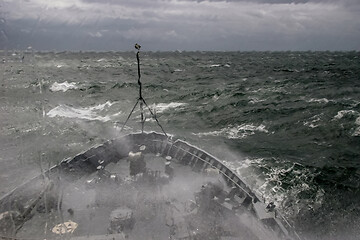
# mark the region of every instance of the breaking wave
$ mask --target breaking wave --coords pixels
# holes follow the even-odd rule
[[[304,126],[306,126],[310,128],[315,128],[319,126],[320,125],[319,123],[321,120],[321,116],[322,118],[323,114],[318,114],[314,116],[305,121],[304,122]]]
[[[266,126],[262,124],[258,126],[256,126],[252,124],[243,124],[241,125],[233,126],[231,125],[227,127],[220,130],[202,133],[193,133],[194,135],[201,136],[221,136],[225,137],[229,139],[242,139],[255,134],[256,132],[269,133],[269,132],[266,128]]]
[[[325,103],[325,104],[330,102],[331,101],[326,98],[316,99],[317,98],[312,98],[308,100],[307,101],[307,102],[312,103],[312,102],[319,103]]]
[[[345,116],[349,116],[358,115],[359,113],[353,110],[342,110],[338,112],[337,115],[334,116],[334,120],[338,120],[344,118]]]
[[[338,111],[338,112],[334,117],[332,120],[335,121],[341,120],[341,119],[349,117],[351,119],[356,118],[354,122],[355,127],[352,129],[353,131],[351,135],[355,137],[360,136],[360,113],[356,111],[352,110],[340,110],[342,111]]]
[[[46,115],[50,117],[57,117],[74,118],[93,121],[95,120],[103,122],[107,122],[112,120],[114,116],[115,117],[117,116],[121,113],[114,113],[116,114],[102,116],[101,113],[103,110],[109,107],[114,104],[114,103],[107,101],[106,103],[97,105],[95,106],[82,108],[80,107],[77,108],[66,105],[61,105],[56,107],[49,111]]]
[[[353,136],[360,136],[360,117],[358,117],[355,121],[355,125],[356,123],[357,127],[352,135]]]
[[[224,161],[224,164],[241,176],[243,181],[266,202],[274,202],[289,219],[297,215],[301,211],[316,210],[321,206],[324,200],[324,189],[315,182],[316,177],[320,174],[319,169],[306,167],[300,164],[273,158],[247,158],[243,160],[235,162],[228,162]]]
[[[163,113],[163,112],[171,109],[182,108],[186,106],[188,104],[184,103],[176,102],[172,102],[170,103],[162,103],[154,104],[154,109],[156,109],[156,112],[159,113]]]
[[[50,89],[52,92],[56,92],[60,91],[65,92],[68,90],[72,89],[76,89],[78,88],[77,83],[73,82],[68,83],[70,82],[64,81],[66,82],[60,83],[56,82],[51,85]]]

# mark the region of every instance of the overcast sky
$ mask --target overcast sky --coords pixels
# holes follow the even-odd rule
[[[142,50],[161,51],[172,50],[218,50],[222,51],[275,50],[356,50],[360,51],[360,0],[228,0],[210,0],[206,1],[198,0],[0,0],[0,49],[25,49],[30,46],[37,50],[71,50],[122,51],[133,50],[134,43],[138,42],[143,46]]]

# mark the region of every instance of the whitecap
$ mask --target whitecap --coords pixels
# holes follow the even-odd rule
[[[255,97],[249,97],[250,101],[248,102],[251,104],[253,104],[266,101],[266,99],[259,99]]]
[[[98,58],[97,62],[103,62],[108,60],[104,58],[103,58],[99,59]]]
[[[169,103],[161,103],[155,104],[154,108],[155,108],[157,113],[161,113],[169,109],[172,109],[186,106],[188,104],[186,103],[173,102]]]
[[[269,165],[268,160],[263,158],[247,158],[239,161],[231,162],[224,162],[224,164],[241,176],[242,181],[253,190],[259,198],[266,203],[273,202],[277,206],[283,210],[285,214],[297,214],[299,209],[304,206],[310,207],[315,209],[321,206],[324,199],[324,190],[320,187],[313,184],[314,173],[310,170],[297,163],[289,164],[290,163],[285,161],[278,162],[281,164],[273,164]],[[310,192],[314,194],[308,198],[301,198],[304,192]],[[284,183],[290,184],[291,188],[284,188]],[[257,169],[265,169],[261,171],[257,171]],[[296,201],[296,205],[291,204]]]
[[[357,125],[360,125],[360,117],[358,117],[355,121],[356,126]]]
[[[220,130],[202,133],[193,133],[194,135],[201,136],[224,136],[229,139],[242,139],[255,134],[257,132],[269,133],[269,132],[266,128],[266,126],[262,124],[258,126],[256,126],[252,124],[243,124],[241,125],[233,126],[229,126]]]
[[[304,125],[310,127],[311,128],[315,128],[319,126],[319,125],[307,122],[305,122]]]
[[[92,120],[90,121],[96,120],[104,122],[110,121],[112,118],[117,116],[121,113],[116,113],[112,115],[108,115],[102,116],[100,114],[106,107],[110,107],[113,103],[112,103],[108,101],[105,103],[90,107],[83,107],[85,108],[79,107],[77,108],[66,105],[61,105],[54,108],[49,111],[46,115],[50,117],[59,117],[74,118],[88,120]]]
[[[340,112],[339,110],[336,116],[334,116],[334,121],[335,119],[337,120],[341,119],[346,115],[352,115],[359,114],[356,111],[352,110],[341,110]]]
[[[350,135],[353,136],[360,136],[360,116],[359,112],[352,110],[342,110],[338,112],[336,116],[334,116],[333,120],[339,120],[343,118],[343,117],[347,115],[354,116],[354,115],[358,117],[356,119],[354,123],[356,126],[354,132]]]
[[[360,127],[357,127],[352,135],[353,136],[360,136]]]
[[[115,103],[113,102],[108,101],[103,104],[101,104],[91,107],[89,107],[89,109],[94,110],[103,110],[107,107],[110,107]]]
[[[212,101],[217,101],[220,97],[220,95],[215,94],[212,99],[214,100]]]
[[[309,102],[324,103],[329,103],[329,100],[327,98],[315,99],[317,98],[312,98],[306,101],[308,102],[311,103]]]
[[[310,127],[311,128],[315,128],[319,126],[319,124],[316,124],[321,120],[321,116],[324,114],[320,114],[316,115],[308,119],[310,120],[306,121],[303,122],[304,126]]]
[[[175,69],[174,72],[183,72],[185,70],[179,69]]]
[[[355,120],[355,124],[359,126],[357,127],[352,135],[353,136],[360,136],[360,117],[359,117]]]
[[[75,82],[70,82],[69,84],[66,80],[65,82],[61,83],[56,82],[52,84],[52,87],[51,85],[50,90],[53,92],[62,91],[64,92],[71,89],[76,89],[78,88]]]

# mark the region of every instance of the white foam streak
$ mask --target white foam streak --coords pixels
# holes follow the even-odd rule
[[[54,108],[47,113],[47,116],[52,117],[58,117],[75,118],[80,119],[89,120],[93,121],[96,120],[104,122],[110,121],[113,117],[117,116],[121,113],[116,113],[112,115],[107,115],[103,116],[99,115],[101,111],[105,109],[107,107],[109,107],[114,104],[108,101],[106,103],[91,107],[79,108],[72,107],[65,105],[61,105]]]
[[[304,126],[310,127],[311,128],[315,128],[319,126],[319,124],[316,124],[321,120],[321,116],[324,114],[319,114],[317,115],[316,115],[310,118],[309,121],[304,121]]]
[[[184,103],[172,102],[170,103],[159,103],[155,105],[155,108],[157,113],[161,113],[169,109],[177,108],[186,106],[188,104]]]
[[[217,131],[208,132],[204,133],[198,133],[193,135],[202,136],[224,136],[228,138],[229,139],[242,139],[254,134],[258,132],[268,133],[269,132],[263,124],[256,126],[252,124],[241,124],[243,125],[234,126],[230,126]]]
[[[107,59],[103,58],[99,59],[95,62],[102,62],[107,61]]]
[[[310,102],[323,103],[329,103],[330,102],[327,98],[323,98],[319,99],[312,98],[306,102],[312,103]]]
[[[51,91],[54,92],[61,91],[66,92],[68,90],[72,89],[76,89],[78,88],[75,82],[70,82],[70,83],[66,81],[62,83],[60,83],[56,82],[52,84],[52,86],[50,88]]]
[[[259,99],[255,97],[251,97],[248,99],[250,99],[249,103],[252,104],[254,104],[266,101],[268,99]]]

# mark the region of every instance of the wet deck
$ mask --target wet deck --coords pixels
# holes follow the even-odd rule
[[[52,239],[66,236],[76,239],[129,239],[189,239],[197,237],[203,239],[221,239],[221,237],[237,237],[237,239],[259,239],[248,226],[249,222],[246,217],[246,224],[242,224],[240,210],[238,216],[220,205],[211,201],[215,199],[208,199],[208,206],[203,203],[200,207],[196,202],[195,193],[201,192],[202,187],[209,183],[220,186],[226,190],[226,186],[220,174],[212,173],[211,176],[191,171],[191,167],[175,162],[170,163],[175,170],[172,180],[165,173],[165,159],[152,154],[145,154],[147,173],[134,176],[130,176],[129,162],[125,160],[108,164],[105,169],[105,173],[99,174],[101,171],[85,176],[74,182],[62,182],[63,189],[61,210],[53,209],[51,213],[37,213],[21,227],[16,236],[22,238],[32,237],[41,239],[48,238]],[[134,223],[131,229],[126,229],[120,232],[110,234],[110,216],[115,209],[130,209],[133,215]],[[77,227],[73,232],[61,235],[53,233],[52,230],[57,224],[70,221],[76,223]]]

